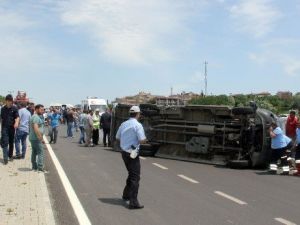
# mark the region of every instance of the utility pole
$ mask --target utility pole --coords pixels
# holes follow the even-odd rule
[[[205,96],[207,96],[207,68],[208,62],[206,61],[204,62],[205,66],[205,75],[204,73],[205,79]]]
[[[171,87],[171,97],[173,94],[173,87]]]

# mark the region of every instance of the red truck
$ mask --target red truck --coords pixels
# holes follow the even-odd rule
[[[28,104],[29,102],[29,97],[28,99],[27,95],[25,91],[18,91],[17,95],[14,100],[14,103],[17,105],[21,104],[19,103],[24,103]]]

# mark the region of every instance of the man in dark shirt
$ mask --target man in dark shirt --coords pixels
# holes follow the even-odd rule
[[[73,138],[73,134],[74,120],[74,113],[73,109],[69,109],[71,110],[67,113],[67,119],[66,117],[67,123],[67,137]]]
[[[111,114],[109,109],[107,109],[106,112],[101,115],[100,124],[100,126],[103,130],[103,143],[106,148],[107,144],[107,138],[108,140],[108,146],[110,146],[111,145],[110,136],[111,117]]]
[[[16,127],[17,128],[19,125],[19,118],[18,111],[17,107],[13,105],[13,99],[12,95],[7,95],[5,99],[6,102],[5,106],[1,108],[1,119],[2,123],[1,136],[1,146],[3,150],[3,154],[4,164],[5,166],[8,162],[8,157],[12,162],[13,158],[14,140]]]
[[[34,110],[35,106],[34,103],[29,103],[27,107],[27,110],[31,113],[31,117],[34,113],[35,109]]]

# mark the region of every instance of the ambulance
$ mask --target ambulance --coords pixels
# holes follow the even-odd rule
[[[100,111],[100,115],[104,113],[106,110],[108,106],[107,105],[107,101],[104,99],[100,99],[96,97],[87,97],[87,99],[83,100],[81,106],[82,110],[91,110],[96,111],[94,110],[99,109]]]

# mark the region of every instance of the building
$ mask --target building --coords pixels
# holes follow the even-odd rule
[[[150,101],[156,97],[156,96],[151,95],[151,93],[140,92],[136,95],[132,96],[127,96],[120,98],[116,98],[116,101],[115,99],[114,103],[123,104],[133,105],[137,105],[150,102]]]
[[[191,92],[183,92],[180,94],[168,96],[171,98],[176,98],[180,99],[181,102],[182,100],[183,105],[187,105],[189,101],[193,99],[193,98],[202,97],[200,96],[202,95]]]
[[[162,106],[167,106],[184,105],[188,104],[188,103],[191,99],[196,97],[200,97],[201,95],[190,92],[189,93],[183,92],[181,94],[173,95],[168,96],[168,97],[164,96],[152,95],[151,93],[141,92],[140,92],[136,95],[132,96],[128,96],[120,98],[116,98],[116,100],[112,103],[117,104],[115,103],[121,104],[136,105],[148,103],[156,104]]]
[[[292,92],[286,91],[278,91],[276,95],[281,99],[286,100],[291,99],[293,95]]]
[[[255,96],[263,98],[264,97],[272,96],[271,95],[271,93],[267,92],[262,92],[260,93],[254,94]]]

